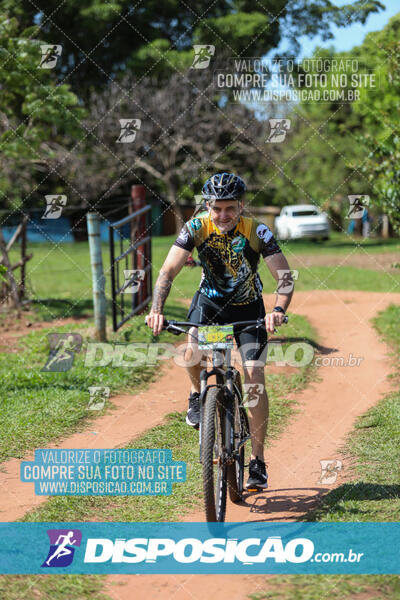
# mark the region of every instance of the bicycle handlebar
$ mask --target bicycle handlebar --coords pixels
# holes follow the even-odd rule
[[[173,334],[178,335],[182,333],[186,333],[186,330],[182,327],[202,327],[207,326],[200,323],[186,322],[181,322],[173,320],[164,320],[163,324],[163,328]],[[265,328],[265,323],[264,318],[260,318],[255,320],[241,321],[229,323],[229,325],[237,326],[241,326],[246,325],[248,327],[254,324],[257,328],[264,326]],[[287,315],[285,315],[282,323],[287,323],[289,319]]]
[[[183,326],[190,326],[201,327],[208,326],[203,323],[187,322],[183,322],[173,320],[169,320],[165,319],[163,324],[166,326],[172,325]],[[255,325],[262,326],[265,322],[263,317],[258,319],[226,323],[226,325],[240,326],[238,325]],[[283,320],[285,323],[288,322],[288,317],[286,314]]]

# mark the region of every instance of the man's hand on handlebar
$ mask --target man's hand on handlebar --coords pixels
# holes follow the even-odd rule
[[[151,311],[147,317],[146,315],[146,322],[149,327],[153,329],[153,334],[158,336],[161,332],[163,328],[164,318],[163,314]]]
[[[272,335],[275,331],[275,327],[277,327],[283,324],[285,319],[285,314],[280,312],[275,311],[270,313],[266,314],[265,319],[265,325],[268,333],[272,333]]]
[[[165,325],[169,323],[166,328],[173,333],[179,334],[185,332],[185,330],[181,328],[186,326],[193,327],[201,327],[202,325],[198,323],[189,323],[183,322],[167,321],[162,314],[151,311],[145,318],[145,321],[148,326],[153,329],[154,335],[159,335],[164,328]],[[276,327],[288,322],[288,317],[283,313],[274,311],[265,316],[264,321],[267,332],[272,333],[276,333]],[[242,326],[248,324],[248,327],[253,326],[258,322],[258,326],[262,326],[263,322],[263,319],[258,319],[256,320],[234,322],[233,325]]]

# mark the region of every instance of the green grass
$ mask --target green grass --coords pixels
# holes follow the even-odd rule
[[[400,392],[396,391],[387,396],[358,419],[354,430],[348,439],[344,452],[352,459],[354,474],[352,481],[343,484],[325,496],[322,505],[308,516],[308,520],[329,521],[397,521],[400,513],[400,488],[399,475],[400,453],[399,435],[400,427]],[[400,382],[400,329],[398,325],[400,321],[400,306],[392,305],[376,317],[373,322],[377,330],[392,347],[396,370],[394,374],[396,381]]]
[[[314,253],[321,254],[339,254],[343,255],[348,253],[356,248],[356,253],[364,253],[364,250],[374,253],[377,252],[395,252],[400,250],[400,238],[394,238],[385,239],[381,238],[363,238],[339,232],[331,232],[330,239],[322,242],[314,242],[306,239],[300,240],[281,241],[280,244],[283,249],[287,248],[290,252],[304,254],[310,254]]]
[[[83,577],[79,575],[42,575],[38,576],[26,575],[0,575],[0,598],[7,600],[65,600],[69,599],[82,600],[110,600],[110,597],[102,592],[104,581],[104,577],[95,575]]]
[[[89,367],[84,364],[85,351],[90,338],[87,321],[54,329],[45,329],[33,332],[19,340],[18,352],[0,353],[0,375],[3,393],[0,398],[0,411],[2,415],[0,422],[0,462],[12,457],[22,457],[27,450],[43,446],[62,435],[69,435],[74,431],[87,427],[88,422],[108,410],[107,402],[104,411],[95,411],[87,410],[90,386],[104,385],[110,387],[110,396],[114,395],[118,392],[137,392],[147,383],[155,379],[158,374],[158,369],[150,365],[142,365],[135,367],[115,367],[111,364],[103,367]],[[66,372],[41,372],[49,353],[47,334],[55,332],[76,332],[82,335],[84,342],[80,353],[76,355],[72,368]],[[110,341],[127,342],[151,342],[153,338],[151,331],[144,325],[143,317],[135,317],[125,329],[111,337]],[[164,342],[176,342],[177,337],[164,333],[161,337]]]
[[[52,320],[57,317],[64,317],[79,316],[92,313],[92,286],[88,243],[65,243],[58,245],[47,243],[30,243],[28,250],[34,256],[27,264],[27,275],[28,297],[41,301],[34,305],[39,318],[45,320]],[[109,257],[107,245],[103,245],[103,255],[104,269],[108,273],[109,265]],[[12,260],[17,260],[17,248],[10,253]],[[106,277],[108,292],[110,284],[110,276]]]
[[[400,318],[400,306],[396,305],[391,305],[384,311],[380,312],[378,316],[372,322],[380,334],[384,341],[389,343],[393,350],[392,355],[397,362],[397,377],[400,373],[400,366],[399,362],[400,348],[400,330],[399,326]]]
[[[354,429],[350,435],[343,453],[350,458],[353,466],[351,479],[326,495],[319,507],[308,515],[305,520],[323,522],[365,522],[398,521],[400,512],[400,490],[399,475],[400,453],[399,435],[400,427],[400,391],[390,394],[358,419]],[[333,597],[340,599],[354,598],[359,600],[400,599],[400,577],[396,575],[305,575],[297,576],[279,576],[271,578],[265,584],[266,592],[250,594],[253,600],[329,600]],[[400,382],[400,306],[392,305],[373,319],[374,326],[392,348],[392,357],[395,365],[394,380]]]
[[[174,484],[171,496],[152,496],[96,497],[53,497],[36,510],[28,513],[22,520],[26,522],[63,521],[77,521],[81,522],[100,521],[120,522],[169,521],[179,520],[184,506],[191,506],[201,500],[200,467],[198,460],[198,435],[196,431],[188,427],[185,421],[180,413],[173,413],[168,416],[165,424],[153,428],[125,447],[130,448],[160,448],[172,450],[174,460],[183,460],[187,462],[187,481],[182,484]]]
[[[295,285],[295,291],[301,291],[318,289],[323,290],[354,290],[378,292],[389,292],[400,293],[400,272],[396,273],[349,267],[312,267],[307,269],[299,269],[299,277]]]

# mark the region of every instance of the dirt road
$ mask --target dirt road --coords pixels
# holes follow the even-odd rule
[[[319,368],[320,381],[313,383],[297,396],[300,410],[280,438],[273,443],[267,454],[270,488],[263,494],[249,495],[241,505],[228,505],[227,521],[290,521],[314,506],[318,497],[340,484],[342,475],[346,477],[346,463],[333,485],[321,483],[321,460],[341,459],[338,451],[353,426],[356,417],[378,402],[392,387],[387,377],[391,371],[387,348],[368,321],[391,303],[400,303],[400,294],[389,294],[328,290],[328,291],[297,292],[291,306],[292,312],[306,316],[319,333],[324,352],[325,365]],[[186,408],[187,383],[179,367],[172,363],[164,366],[163,376],[146,391],[136,396],[121,396],[111,399],[117,410],[100,418],[85,432],[75,434],[52,446],[59,448],[94,448],[119,447],[149,428],[161,422],[165,413]],[[106,590],[114,600],[140,599],[150,597],[154,600],[195,600],[209,596],[216,600],[243,600],[248,594],[265,588],[265,577],[229,576],[132,576],[107,577]],[[46,499],[34,496],[33,485],[19,482],[19,460],[10,460],[0,466],[0,520],[9,521],[19,518],[28,510]],[[351,354],[359,366],[327,365],[325,359],[341,357],[347,362]],[[204,521],[201,508],[184,517],[184,521]]]
[[[319,373],[321,380],[312,384],[299,394],[300,411],[280,438],[273,443],[267,454],[270,488],[263,494],[248,495],[240,506],[229,503],[226,521],[290,521],[314,507],[319,496],[339,485],[346,474],[346,462],[334,485],[321,484],[321,460],[336,460],[341,458],[338,451],[354,424],[356,417],[375,404],[392,389],[387,376],[391,371],[386,345],[379,341],[376,332],[369,323],[369,319],[392,303],[400,303],[400,294],[388,294],[339,291],[316,291],[296,294],[291,307],[292,312],[306,316],[319,333],[321,343],[325,348],[324,358],[343,357],[346,362],[350,356],[361,359],[358,366],[321,366]],[[249,594],[267,589],[267,577],[210,575],[168,576],[152,575],[148,576],[111,576],[107,578],[106,590],[113,600],[129,600],[133,597],[146,599],[150,588],[152,600],[199,600],[208,597],[218,600],[245,600]],[[205,521],[201,508],[185,516],[184,521]]]

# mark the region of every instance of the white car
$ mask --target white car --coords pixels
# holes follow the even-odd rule
[[[282,240],[308,238],[315,238],[329,239],[330,226],[327,214],[314,205],[309,205],[303,204],[301,205],[292,205],[283,207],[280,214],[275,220],[275,234],[278,239]]]

